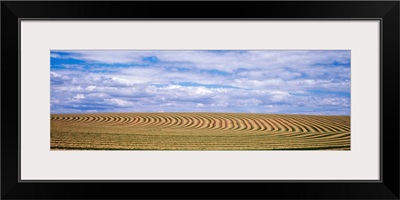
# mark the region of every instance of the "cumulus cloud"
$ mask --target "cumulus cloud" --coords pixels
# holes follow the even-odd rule
[[[114,98],[110,98],[112,99],[104,99],[104,103],[105,102],[112,105],[122,106],[122,107],[134,105],[132,104],[134,103],[120,99]]]
[[[238,112],[312,114],[350,114],[350,51],[342,51],[57,51],[51,52],[51,113],[86,112]]]
[[[86,97],[82,94],[79,94],[75,96],[72,98],[76,100],[84,99]]]

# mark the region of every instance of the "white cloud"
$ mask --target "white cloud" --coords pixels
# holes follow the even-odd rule
[[[87,85],[86,90],[91,91],[95,89],[96,87],[97,86],[89,85],[91,86],[88,86]]]
[[[135,54],[134,52],[128,51],[93,51],[89,50],[91,51],[71,51],[72,53],[69,57],[76,59],[84,60],[94,62],[111,64],[120,63],[131,63],[140,62],[141,60],[141,55]]]
[[[52,58],[61,58],[61,56],[60,55],[55,53],[51,53],[50,56]]]
[[[55,72],[50,72],[51,76],[58,78],[63,76]]]
[[[105,102],[109,104],[120,106],[124,107],[125,106],[130,106],[135,105],[131,102],[130,102],[120,99],[114,98],[110,98],[112,99],[104,99],[104,103]]]
[[[197,107],[205,107],[205,105],[201,103],[197,103],[196,106]]]
[[[277,91],[275,92],[273,92],[273,96],[271,98],[272,101],[277,102],[282,102],[287,101],[290,97],[291,99],[291,95],[287,92],[283,92]]]
[[[79,94],[75,96],[72,98],[76,100],[84,99],[86,97],[82,94]]]

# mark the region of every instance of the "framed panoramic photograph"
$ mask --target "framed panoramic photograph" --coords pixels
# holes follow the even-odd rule
[[[1,6],[2,14],[2,72],[1,199],[160,199],[183,198],[188,199],[211,198],[238,199],[399,199],[399,1],[375,1],[337,2],[327,1],[285,2],[264,1],[250,2],[184,2],[95,1],[87,2],[24,2],[2,1]],[[148,194],[147,189],[166,189],[172,192]],[[261,186],[269,189],[265,191],[256,190]]]
[[[50,55],[50,104],[51,120],[50,133],[51,150],[350,150],[350,50],[146,50],[51,50]]]

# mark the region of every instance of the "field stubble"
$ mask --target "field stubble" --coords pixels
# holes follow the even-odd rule
[[[105,113],[103,114],[51,114],[51,150],[58,150],[189,150],[350,150],[350,116],[283,115],[236,113]]]

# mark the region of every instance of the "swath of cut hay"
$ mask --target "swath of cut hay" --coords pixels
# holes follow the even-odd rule
[[[66,150],[70,149],[81,150],[350,150],[350,116],[283,115],[236,113],[106,113],[102,114],[51,114],[51,150]]]

